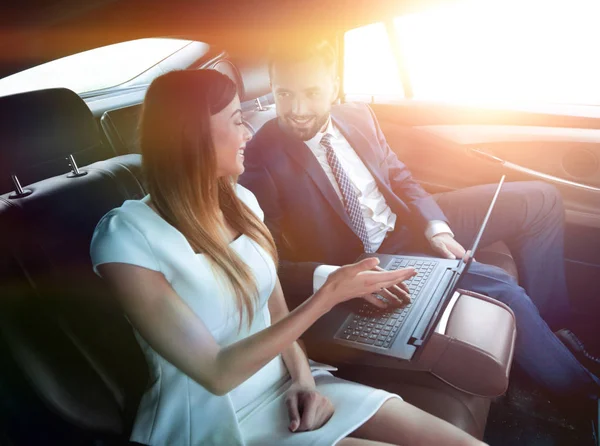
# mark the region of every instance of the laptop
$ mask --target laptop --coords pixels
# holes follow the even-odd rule
[[[447,321],[450,312],[443,317],[446,308],[456,302],[461,278],[468,269],[476,253],[480,241],[492,212],[505,179],[503,174],[497,187],[489,207],[467,256],[458,260],[454,260],[420,256],[373,254],[362,254],[358,260],[368,257],[377,257],[381,260],[379,266],[387,270],[411,267],[417,269],[417,275],[404,283],[409,287],[412,302],[403,309],[382,310],[361,299],[355,299],[335,307],[318,321],[308,333],[311,339],[330,342],[341,345],[403,360],[411,360],[420,347],[425,344],[437,327]]]

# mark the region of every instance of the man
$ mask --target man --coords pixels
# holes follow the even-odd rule
[[[280,277],[291,306],[295,306],[321,285],[336,266],[351,263],[363,252],[397,253],[420,253],[457,259],[465,254],[464,245],[470,244],[485,214],[496,186],[480,186],[433,197],[424,191],[390,149],[371,109],[363,104],[331,105],[338,98],[339,80],[336,74],[335,51],[325,42],[293,51],[274,52],[268,65],[278,118],[266,123],[246,147],[246,171],[239,181],[255,193],[280,252]],[[501,269],[474,261],[463,280],[462,287],[491,296],[507,304],[515,312],[517,324],[516,360],[530,376],[557,393],[572,396],[576,394],[597,395],[599,381],[558,339],[538,312],[555,328],[562,327],[569,311],[563,261],[563,209],[560,197],[553,187],[537,182],[521,182],[504,185],[482,241],[482,247],[502,239],[508,244],[518,264],[521,287]],[[584,356],[584,349],[572,349],[596,373],[600,372],[598,364]]]

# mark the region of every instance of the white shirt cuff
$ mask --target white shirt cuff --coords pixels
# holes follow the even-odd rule
[[[429,241],[435,236],[442,233],[447,233],[454,237],[454,235],[447,223],[443,221],[439,220],[433,220],[429,222],[425,231],[425,236]]]
[[[327,279],[329,275],[334,271],[340,268],[339,266],[325,265],[320,265],[315,269],[313,277],[313,292],[315,292],[323,286]]]

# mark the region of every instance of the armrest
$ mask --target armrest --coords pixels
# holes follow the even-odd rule
[[[491,397],[503,394],[508,387],[509,375],[513,357],[516,337],[516,326],[513,313],[509,307],[489,297],[461,289],[455,305],[446,309],[447,322],[444,327],[438,327],[416,360],[418,368],[429,371],[440,379],[465,392],[477,395]]]
[[[411,360],[407,361],[337,345],[333,349],[330,343],[309,342],[309,356],[314,360],[337,365],[341,368],[350,365],[376,366],[394,370],[399,378],[404,373],[422,372],[431,374],[453,387],[467,394],[488,398],[502,395],[508,387],[509,375],[513,359],[516,336],[516,326],[513,312],[507,305],[486,296],[468,291],[458,290],[450,303],[445,310],[435,331],[430,338],[417,352]]]

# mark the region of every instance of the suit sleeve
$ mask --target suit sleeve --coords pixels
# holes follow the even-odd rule
[[[322,263],[312,262],[296,262],[286,258],[291,248],[286,242],[282,228],[284,216],[284,212],[276,183],[265,164],[261,160],[259,155],[255,153],[251,157],[246,157],[245,172],[239,179],[240,184],[251,190],[257,198],[258,202],[264,213],[264,221],[271,233],[278,249],[279,259],[279,269],[278,273],[287,302],[292,310],[313,293],[313,278],[315,269]],[[252,146],[247,152],[261,150]]]
[[[388,144],[376,118],[371,108],[367,106],[371,116],[376,133],[379,146],[384,153],[384,161],[381,165],[382,169],[387,169],[392,189],[395,194],[403,201],[407,204],[409,208],[416,218],[416,222],[424,231],[430,221],[436,220],[446,222],[448,221],[443,212],[431,195],[423,189],[419,183],[414,180],[406,165],[402,163],[391,149]]]

